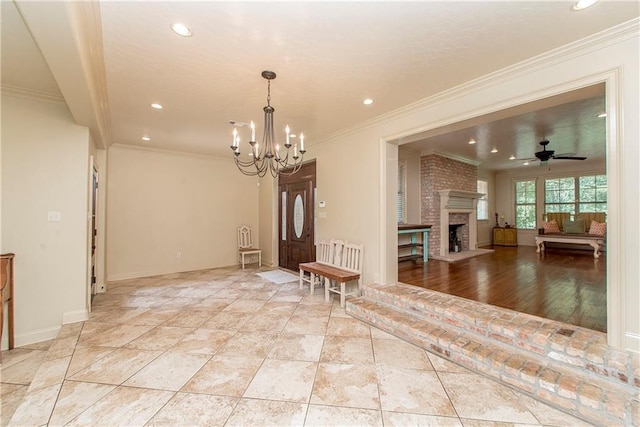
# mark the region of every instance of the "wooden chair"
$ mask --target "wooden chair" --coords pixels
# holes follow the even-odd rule
[[[333,254],[333,245],[331,241],[321,240],[316,246],[316,261],[323,263],[330,264]],[[319,275],[309,272],[308,276],[304,270],[300,269],[300,278],[299,285],[300,289],[303,289],[304,283],[309,283],[310,287],[310,294],[314,295],[314,290],[316,286],[321,286],[326,279]]]
[[[259,265],[261,268],[261,249],[255,248],[254,249],[253,244],[252,229],[247,226],[241,226],[238,230],[238,249],[239,257],[243,270],[245,267],[245,256],[249,255],[253,255],[258,254],[258,259]]]
[[[13,302],[14,284],[14,260],[15,254],[10,253],[0,255],[1,260],[0,269],[0,344],[2,341],[2,335],[4,328],[4,306],[6,301],[8,305],[8,346],[9,350],[14,349],[14,306]],[[0,352],[0,362],[2,358]]]
[[[325,301],[329,302],[329,296],[330,292],[336,293],[340,295],[340,301],[341,307],[345,307],[345,302],[346,296],[355,295],[359,295],[361,291],[362,283],[363,244],[361,245],[350,243],[345,243],[342,247],[341,255],[339,264],[335,264],[341,269],[358,275],[353,278],[354,279],[336,280],[335,284],[331,284],[327,283],[325,286]],[[357,280],[358,290],[348,293],[346,292],[346,283]],[[337,261],[336,257],[334,252],[334,261]]]

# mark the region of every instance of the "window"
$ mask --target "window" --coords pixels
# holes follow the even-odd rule
[[[397,219],[398,223],[406,223],[406,162],[399,162],[398,167],[397,199]]]
[[[488,198],[487,200],[488,194],[488,181],[477,180],[477,192],[485,195],[478,199],[477,206],[477,220],[488,220]]]
[[[576,214],[575,201],[576,201],[575,180],[572,176],[563,178],[549,179],[545,180],[545,212],[567,212],[572,214]]]
[[[535,180],[528,180],[524,181],[515,181],[515,214],[516,228],[525,229],[536,229],[536,184]]]
[[[578,200],[578,206],[579,212],[607,212],[607,179],[606,175],[597,175],[595,176],[585,176],[579,177]]]
[[[594,175],[592,176],[569,177],[550,179],[545,180],[545,212],[567,212],[573,214],[581,212],[607,212],[607,180],[606,175]]]

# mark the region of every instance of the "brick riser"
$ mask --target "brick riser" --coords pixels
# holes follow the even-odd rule
[[[407,285],[379,285],[363,288],[363,295],[392,306],[402,308],[422,318],[433,319],[505,343],[572,367],[583,368],[607,381],[618,381],[625,386],[630,385],[640,389],[640,355],[615,349],[607,345],[605,334],[582,328],[553,321],[506,309],[491,308],[484,304]]]
[[[539,343],[531,350],[523,344],[531,342],[536,336],[532,331],[528,334],[511,325],[508,316],[516,316],[520,321],[522,315],[508,310],[494,309],[485,305],[458,298],[404,285],[377,285],[364,288],[364,297],[347,301],[347,313],[392,334],[440,355],[454,362],[508,384],[538,399],[598,425],[640,425],[640,415],[639,388],[618,378],[596,373],[584,366],[568,363],[535,350],[545,346]],[[499,320],[507,325],[501,331],[493,332],[491,324]],[[489,319],[482,322],[468,322],[478,310],[484,312],[475,319]],[[632,362],[636,380],[640,371],[636,357]],[[514,332],[510,340],[504,340],[505,330]],[[526,320],[542,320],[528,315]],[[566,328],[564,324],[550,322]]]

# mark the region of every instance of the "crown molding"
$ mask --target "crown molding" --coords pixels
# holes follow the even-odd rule
[[[1,89],[2,96],[3,95],[11,96],[38,101],[43,101],[66,105],[66,103],[63,97],[59,95],[20,87],[6,84],[2,84]]]
[[[222,160],[226,161],[230,158],[225,157],[207,154],[189,152],[185,151],[172,150],[159,148],[142,146],[127,144],[118,143],[114,143],[108,148],[111,149],[126,150],[135,151],[146,152],[169,155],[196,158],[210,160]]]

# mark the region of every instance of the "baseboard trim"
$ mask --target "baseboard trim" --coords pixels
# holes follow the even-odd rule
[[[61,326],[57,326],[50,328],[46,328],[15,335],[15,347],[19,347],[53,339],[56,338],[60,330]],[[8,349],[8,337],[6,340],[3,336],[2,350]]]
[[[640,353],[640,334],[633,333],[629,332],[625,332],[625,341],[624,345],[625,349],[639,353]]]
[[[85,309],[81,310],[77,310],[63,313],[62,325],[66,324],[75,323],[83,321],[88,320],[89,316],[88,310]]]

